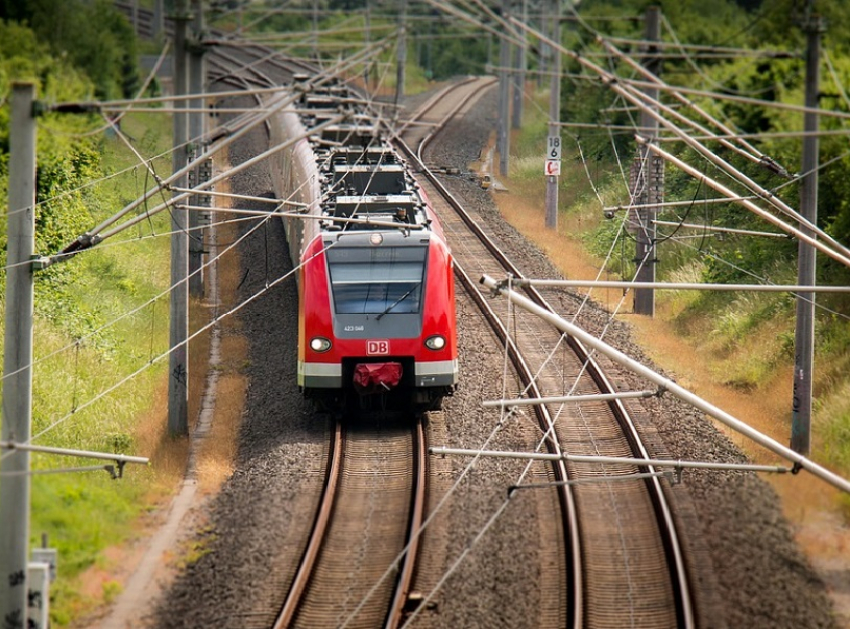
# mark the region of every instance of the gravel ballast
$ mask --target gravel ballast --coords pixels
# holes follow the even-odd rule
[[[249,359],[244,369],[249,381],[236,472],[208,507],[207,526],[197,534],[205,553],[187,566],[164,594],[148,624],[157,627],[268,627],[280,581],[293,567],[282,547],[301,543],[320,487],[327,422],[302,400],[295,387],[296,292],[293,281],[284,281],[265,291],[265,285],[291,269],[279,223],[271,223],[240,245],[242,273],[241,299],[266,291],[238,314],[249,342]],[[428,602],[412,627],[533,627],[560,626],[559,610],[542,601],[543,576],[549,568],[549,532],[541,521],[550,510],[533,492],[520,492],[516,499],[506,501],[506,489],[520,477],[523,464],[489,459],[470,469],[465,459],[434,460],[439,492],[448,494],[422,547],[430,553],[418,582]],[[835,626],[824,587],[795,544],[771,486],[749,473],[689,473],[673,491],[682,505],[690,546],[704,563],[706,627],[785,629]],[[534,431],[520,420],[500,425],[480,408],[480,401],[501,394],[504,357],[470,302],[461,296],[458,303],[462,385],[430,421],[431,444],[465,448],[530,449],[536,441]],[[742,454],[701,415],[667,396],[646,404],[638,418],[657,453],[684,459],[745,460]],[[502,220],[491,194],[466,177],[446,178],[455,195],[483,216],[489,230],[528,277],[559,277],[544,255]],[[496,122],[494,90],[435,148],[428,162],[465,169],[479,154]],[[251,195],[265,195],[272,189],[266,173],[256,168],[237,177],[232,190]],[[623,323],[612,323],[605,340],[632,356],[648,363]],[[234,164],[262,151],[266,141],[259,132],[246,138],[231,151]],[[591,304],[583,309],[579,324],[597,333],[610,323],[607,312]],[[577,310],[577,299],[551,293],[551,300],[570,312]],[[628,373],[617,372],[614,377],[634,389],[644,386]]]

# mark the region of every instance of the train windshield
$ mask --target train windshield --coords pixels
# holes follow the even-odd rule
[[[428,246],[382,247],[338,247],[329,248],[326,253],[336,314],[374,314],[380,316],[387,314],[420,313]]]

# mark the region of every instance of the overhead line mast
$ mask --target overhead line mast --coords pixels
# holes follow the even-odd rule
[[[169,364],[168,432],[176,436],[188,435],[188,252],[188,212],[173,205],[171,209],[171,285],[169,341],[170,349]],[[173,20],[175,24],[174,53],[174,79],[173,91],[176,97],[187,93],[187,77],[186,32],[189,18],[187,0],[177,0]],[[187,165],[186,144],[188,139],[187,114],[176,111],[173,115],[173,132],[175,149],[172,154],[173,172],[179,172]],[[185,187],[186,177],[185,173],[173,181],[177,187]],[[177,199],[181,194],[173,191],[173,199]]]
[[[659,92],[656,86],[644,89],[647,99],[647,108],[642,109],[640,117],[641,133],[647,140],[647,144],[638,144],[638,158],[632,165],[633,190],[632,194],[633,202],[646,205],[647,209],[639,211],[630,211],[635,227],[635,281],[651,283],[655,282],[657,257],[655,220],[657,216],[657,203],[663,202],[664,170],[664,160],[652,153],[648,145],[656,141],[659,130],[659,121],[651,114],[656,110],[652,103],[658,102]],[[651,54],[657,51],[654,42],[660,39],[660,7],[652,6],[646,9],[646,39],[648,43],[646,51],[650,56],[645,59],[645,64],[653,76],[659,76],[662,62]],[[633,311],[638,314],[654,316],[655,310],[654,292],[652,288],[639,288],[634,291]]]
[[[807,292],[798,294],[796,305],[795,354],[792,408],[791,446],[794,451],[808,456],[810,449],[814,357],[815,313],[815,292]],[[819,142],[818,134],[819,118],[816,110],[819,104],[819,71],[821,34],[825,31],[825,22],[820,16],[811,15],[804,26],[808,40],[806,60],[806,78],[804,128],[809,134],[803,140],[801,195],[801,214],[812,226],[817,224]],[[812,286],[816,285],[816,248],[800,239],[798,246],[798,284]],[[815,239],[816,233],[801,223],[800,230]]]
[[[28,442],[31,434],[31,419],[34,286],[33,281],[33,261],[35,223],[36,123],[33,116],[35,88],[32,83],[17,83],[12,86],[10,143],[7,266],[2,417],[1,441]],[[27,559],[29,535],[30,501],[29,451],[18,450],[0,458],[0,514],[0,617],[4,627],[25,627],[27,612]]]

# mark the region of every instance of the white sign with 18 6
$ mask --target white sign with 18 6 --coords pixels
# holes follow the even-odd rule
[[[544,172],[546,176],[560,176],[561,164],[561,140],[560,136],[548,136],[547,141],[547,153]]]

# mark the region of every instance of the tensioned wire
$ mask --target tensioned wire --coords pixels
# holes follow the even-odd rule
[[[119,316],[73,342],[15,371],[3,375],[2,379],[12,376],[36,365],[49,358],[78,346],[80,342],[93,337],[122,320],[138,312],[172,292],[175,286],[171,286],[142,304]],[[188,276],[187,280],[193,275],[200,273],[206,268],[214,263],[243,239],[252,232],[250,232],[223,250],[215,257],[202,264],[200,268]],[[281,217],[286,215],[275,210],[270,212],[258,212],[246,219],[234,219],[226,223],[248,220],[256,220],[265,216],[264,222],[276,216]],[[135,238],[110,244],[121,245],[135,243],[140,238]],[[278,208],[288,202],[269,198],[269,202],[278,203]],[[147,238],[168,236],[178,232],[170,232],[151,236]],[[290,198],[299,191],[302,186],[307,185],[304,181],[300,187],[292,191]],[[224,213],[231,212],[231,208],[221,208],[217,211]],[[287,215],[296,218],[304,218],[296,213]],[[330,156],[324,158],[327,163]],[[257,229],[259,225],[254,227],[251,231]],[[225,221],[216,224],[224,225]]]
[[[491,522],[494,522],[498,517],[507,505],[507,501],[505,501],[504,506],[501,510],[494,514],[493,518],[491,518]],[[472,545],[474,545],[486,531],[489,527],[489,523],[488,526],[483,529],[482,529],[481,533],[478,535],[471,546],[470,544],[470,550]],[[459,564],[461,560],[462,562],[463,557],[461,557],[455,565]],[[441,583],[442,586],[442,584],[448,576],[448,572]],[[466,470],[464,470],[465,474]]]
[[[404,626],[408,626],[439,590],[463,562],[475,546],[498,520],[507,508],[512,494],[503,501],[490,518],[451,566],[447,570],[434,588],[408,618]],[[419,536],[442,509],[446,501],[453,495],[464,479],[476,465],[480,457],[480,452],[485,451],[498,432],[512,416],[512,412],[503,407],[498,421],[479,449],[479,454],[473,457],[462,471],[458,479],[438,503],[415,536]],[[557,420],[567,404],[561,404],[547,431],[543,432],[535,450],[540,452],[550,440],[560,451],[560,443],[552,438]],[[348,624],[385,579],[392,575],[392,570],[388,569],[375,585],[365,596],[363,601],[350,615],[344,626]],[[551,361],[566,337],[563,333],[533,377],[533,381],[537,380],[545,367]],[[508,355],[507,346],[511,341],[510,332],[506,338],[503,360],[503,371],[502,392],[506,392]],[[624,294],[599,336],[603,338],[620,309],[626,301]],[[591,298],[588,292],[572,317],[574,322]],[[570,390],[572,393],[578,384],[579,379],[587,369],[589,362],[585,361]],[[533,463],[528,462],[515,484],[520,484],[531,470]],[[616,239],[612,244],[598,277],[600,277],[616,246]],[[513,308],[509,302],[508,311],[508,321],[505,327],[509,332]],[[409,549],[410,542],[391,565],[395,566]],[[591,185],[602,203],[602,201],[591,180]],[[624,231],[625,217],[619,229]],[[582,159],[587,172],[586,161],[582,154]],[[588,356],[589,361],[595,352],[591,351]],[[529,387],[525,387],[524,394],[528,391]],[[523,411],[515,411],[524,415]]]
[[[31,367],[36,364],[50,357],[72,348],[74,347],[78,347],[80,342],[100,332],[114,324],[120,320],[138,312],[165,296],[173,290],[174,286],[172,286],[158,295],[152,298],[145,303],[118,317],[82,338],[78,339],[74,342],[59,350],[52,352],[50,355],[43,357],[27,366],[21,368],[13,373],[5,374],[4,373],[3,378],[7,377]],[[262,221],[244,236],[236,241],[230,246],[221,251],[217,256],[201,266],[202,267],[195,272],[202,272],[202,270],[219,259],[239,242],[255,230],[267,220],[275,215],[275,212],[269,213],[267,217],[264,221]],[[49,428],[36,435],[39,436],[45,433]],[[139,239],[132,239],[124,242],[133,242]],[[131,376],[132,378],[143,370],[143,369]],[[90,402],[83,405],[83,407],[88,406],[92,402]],[[111,387],[108,392],[114,389],[116,387]],[[80,409],[81,407],[76,407],[75,411]],[[94,399],[98,399],[103,396],[101,395]],[[59,423],[64,420],[67,418],[63,418]],[[123,242],[121,243],[114,243],[117,244],[124,244]],[[296,190],[291,193],[295,194]],[[302,185],[306,185],[305,181]]]
[[[89,335],[87,335],[81,339],[80,338],[77,342],[84,340],[94,334],[96,334],[101,331],[105,328],[110,326],[111,325],[116,321],[124,317],[119,317],[119,318],[112,322],[106,324],[106,325],[102,326]],[[153,298],[154,299],[150,301],[154,301],[162,297],[163,295],[168,293],[172,289],[168,289],[165,293]],[[133,242],[139,240],[138,238],[134,238],[134,239],[122,242],[123,243],[115,243],[118,244],[123,244]],[[51,354],[52,355],[70,348],[71,347],[73,347],[73,345],[69,345],[69,346]],[[86,184],[80,188],[90,186],[95,184],[97,182],[90,182]],[[137,168],[137,166],[135,167],[131,167],[121,172],[126,172],[135,168]],[[138,154],[138,152],[134,151],[134,152],[140,159],[141,161],[141,157]],[[71,194],[71,190],[66,192],[62,194]],[[149,304],[143,304],[140,308],[144,307]],[[171,231],[166,234],[162,234],[165,235],[171,235]],[[135,312],[139,309],[135,309],[131,312]],[[10,269],[12,265],[8,266],[6,267]],[[117,176],[117,174],[115,175],[110,175],[110,177],[115,176]],[[242,93],[240,92],[236,92],[241,95]],[[26,209],[22,210],[18,210],[21,211],[26,211]],[[296,190],[297,191],[293,191],[293,194],[298,191]],[[277,91],[279,91],[279,88],[276,88]],[[285,201],[281,202],[285,204]],[[8,375],[12,375],[10,374],[5,374]],[[243,219],[239,219],[237,220],[241,220]],[[129,315],[125,315],[123,316],[127,316]],[[98,245],[101,246],[103,245]],[[203,265],[206,266],[208,265]],[[37,363],[32,363],[35,364]]]
[[[85,408],[114,391],[118,388],[170,354],[175,348],[170,348],[169,350],[152,359],[143,367],[129,375],[83,404],[75,406],[72,412],[57,420],[40,432],[30,438],[29,443],[45,434],[74,415],[79,411]],[[224,317],[234,313],[246,305],[300,268],[304,264],[310,261],[308,260],[297,266],[293,272],[288,273],[284,276],[272,282],[267,284],[265,288],[253,296],[247,299],[233,309],[216,318],[208,324],[204,326],[187,338],[181,345],[186,344],[193,338],[209,329]],[[261,221],[243,236],[220,252],[217,256],[200,267],[196,272],[200,272],[205,268],[216,261],[261,226],[265,224],[268,220],[276,215],[281,215],[273,212],[268,215],[266,219]],[[137,312],[148,305],[152,304],[166,294],[171,292],[175,286],[173,286],[154,298],[145,303],[132,311]],[[63,351],[78,346],[80,340],[78,340],[59,351]],[[11,454],[11,452],[0,456],[1,459]],[[31,365],[14,372],[18,373],[24,369],[33,366]],[[130,315],[126,314],[118,318],[123,318]],[[58,351],[50,355],[57,355]],[[181,280],[179,283],[189,280]],[[14,374],[5,374],[4,378],[8,375]],[[307,181],[301,184],[306,185]],[[109,325],[114,324],[113,320]],[[326,159],[330,159],[330,154]]]
[[[30,444],[74,416],[74,415],[115,391],[122,386],[171,354],[177,347],[163,352],[149,360],[144,366],[131,373],[87,401],[77,406],[69,413],[56,420],[39,432],[31,436],[29,440],[21,443]],[[314,258],[322,254],[336,244],[332,243],[318,252],[313,256],[278,278],[268,283],[258,291],[228,311],[219,315],[187,337],[178,347],[188,344],[190,341],[219,323],[226,317],[234,314],[267,292],[278,284],[291,277]],[[14,454],[14,450],[0,455],[0,460]]]
[[[453,572],[457,565],[458,565],[462,562],[466,555],[466,553],[470,551],[472,546],[480,539],[489,526],[489,523],[487,527],[486,525],[475,539],[472,544],[470,544],[461,556],[444,576],[434,591],[428,595],[425,602],[430,599],[436,590],[440,588],[445,582],[449,575]],[[502,512],[507,504],[507,499],[503,504],[502,508],[497,511],[493,516],[490,523],[494,522]],[[425,605],[421,605],[408,621],[408,625],[411,622],[418,612]],[[625,296],[621,300],[620,305],[617,306],[616,313],[624,302]],[[624,175],[621,162],[618,155],[617,159],[621,166],[621,173]],[[586,160],[582,156],[585,167],[586,173],[587,171]],[[622,232],[625,219],[621,225],[620,229]],[[609,319],[609,323],[606,327],[606,330],[611,321],[613,321],[613,318]],[[464,474],[469,469],[469,465],[464,471]],[[595,186],[593,186],[595,191],[596,191]],[[597,191],[597,196],[600,198]],[[609,259],[610,257],[610,250],[609,252]],[[616,152],[616,146],[615,149]],[[592,186],[592,180],[591,183]]]

